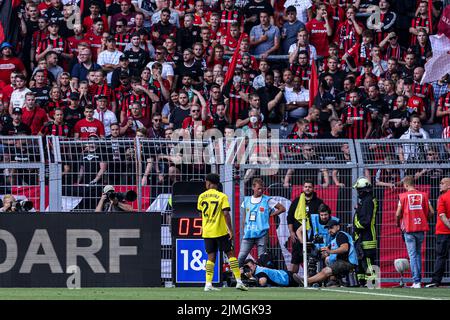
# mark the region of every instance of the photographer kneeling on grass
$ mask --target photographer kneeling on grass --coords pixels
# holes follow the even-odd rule
[[[133,212],[134,210],[130,204],[126,203],[126,201],[131,201],[129,202],[135,201],[137,196],[135,192],[131,190],[126,193],[121,193],[115,192],[114,186],[108,185],[103,188],[103,193],[97,206],[94,212]]]
[[[330,245],[321,248],[322,255],[325,259],[326,267],[321,270],[318,274],[308,278],[308,285],[321,282],[326,280],[332,276],[339,278],[346,275],[351,271],[355,269],[358,264],[357,256],[352,237],[347,233],[340,230],[339,222],[333,219],[332,219],[325,225],[332,239]],[[303,279],[297,274],[293,274],[293,279],[299,284],[303,285]]]

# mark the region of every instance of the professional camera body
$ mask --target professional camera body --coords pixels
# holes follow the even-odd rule
[[[108,191],[106,194],[109,200],[113,201],[117,199],[118,202],[122,202],[125,200],[129,202],[132,202],[136,200],[137,198],[137,193],[135,192],[136,191],[130,190],[124,193],[122,192]]]
[[[33,202],[28,200],[22,200],[20,201],[16,201],[12,203],[12,208],[15,208],[15,211],[18,212],[28,212],[33,209]]]
[[[320,250],[316,247],[316,244],[323,244],[324,240],[322,235],[316,234],[313,238],[311,242],[308,243],[308,262],[307,260],[308,275],[309,277],[313,276],[319,272],[321,268],[321,263],[320,263],[322,259]]]

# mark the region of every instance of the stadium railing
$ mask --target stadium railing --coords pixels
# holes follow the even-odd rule
[[[5,194],[13,194],[18,203],[26,199],[33,202],[33,208],[29,211],[45,211],[46,202],[48,194],[46,191],[45,173],[46,167],[45,162],[43,141],[41,137],[25,136],[16,136],[12,137],[0,136],[0,154],[1,158],[0,165],[0,195],[2,199]]]
[[[181,141],[141,139],[77,140],[52,137],[27,137],[0,137],[0,152],[2,156],[0,182],[0,195],[11,193],[21,198],[33,201],[37,211],[85,212],[94,210],[106,184],[114,185],[116,192],[135,191],[139,197],[132,204],[135,210],[160,213],[162,225],[162,280],[171,280],[172,245],[170,232],[171,198],[171,186],[173,182],[203,180],[205,174],[211,172],[220,173],[224,191],[229,197],[237,233],[235,249],[239,249],[240,229],[243,212],[239,209],[244,197],[251,194],[251,178],[258,176],[265,181],[267,194],[274,196],[287,207],[293,199],[301,193],[303,180],[310,179],[317,183],[316,192],[340,219],[347,231],[351,230],[352,218],[357,199],[356,194],[351,185],[360,175],[368,175],[373,178],[375,194],[379,200],[379,212],[377,220],[377,232],[379,236],[378,264],[381,268],[382,281],[395,282],[400,279],[392,264],[395,258],[407,258],[406,250],[394,218],[398,195],[402,190],[399,180],[403,177],[411,174],[417,177],[418,188],[429,192],[432,205],[436,208],[436,200],[439,195],[439,180],[450,173],[450,142],[446,140],[324,140],[256,140],[240,138],[231,140]],[[290,260],[290,246],[285,213],[273,220],[270,235],[270,250],[280,267],[286,268]],[[424,281],[428,281],[433,270],[435,255],[434,218],[424,246]],[[96,185],[90,182],[98,176],[101,161],[106,163],[106,168]],[[403,154],[404,163],[398,162],[398,154]],[[289,170],[290,179],[285,179]],[[329,185],[325,184],[327,174]],[[448,272],[444,280],[449,280]]]

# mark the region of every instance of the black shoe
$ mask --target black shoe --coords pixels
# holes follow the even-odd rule
[[[304,283],[302,277],[301,277],[297,274],[295,273],[292,275],[294,280],[297,284],[299,284],[300,287],[303,287],[304,285]]]
[[[338,285],[337,281],[336,281],[331,280],[327,282],[325,286],[326,287],[337,287]]]
[[[439,287],[439,283],[438,283],[432,282],[434,283],[431,283],[425,286],[425,288],[434,288]]]

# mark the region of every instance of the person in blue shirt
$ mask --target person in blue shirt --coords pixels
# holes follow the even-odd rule
[[[326,226],[331,237],[331,242],[329,246],[325,246],[321,248],[322,255],[325,259],[327,266],[324,268],[317,274],[307,279],[309,285],[322,282],[333,276],[340,277],[344,276],[357,267],[358,261],[356,252],[352,237],[347,233],[340,230],[339,222],[333,219],[330,219]],[[303,278],[297,274],[293,274],[293,278],[298,284],[303,285]]]
[[[339,218],[331,216],[331,210],[329,206],[323,203],[318,207],[318,213],[312,214],[310,216],[310,220],[311,228],[308,236],[312,246],[309,256],[308,263],[308,270],[309,276],[313,276],[322,269],[325,265],[325,260],[320,253],[322,248],[330,245],[332,238],[327,229],[326,226],[329,221],[332,220],[339,222]]]
[[[252,181],[252,187],[253,195],[245,197],[241,207],[244,212],[241,228],[243,235],[240,247],[240,251],[238,257],[239,266],[242,267],[246,258],[253,247],[257,245],[258,257],[267,250],[267,241],[270,224],[270,217],[279,215],[287,209],[281,204],[276,202],[269,196],[263,194],[264,186],[263,180],[259,178],[254,178]]]
[[[263,287],[269,286],[286,287],[297,287],[300,285],[293,279],[293,273],[289,271],[268,268],[257,265],[252,259],[247,259],[244,263],[244,274],[249,278],[253,277],[257,279],[258,286]]]
[[[289,54],[289,47],[297,41],[297,35],[300,29],[304,28],[306,26],[297,19],[297,12],[295,6],[289,6],[286,10],[287,21],[283,24],[282,29],[281,35],[282,43],[282,54],[287,55]]]

